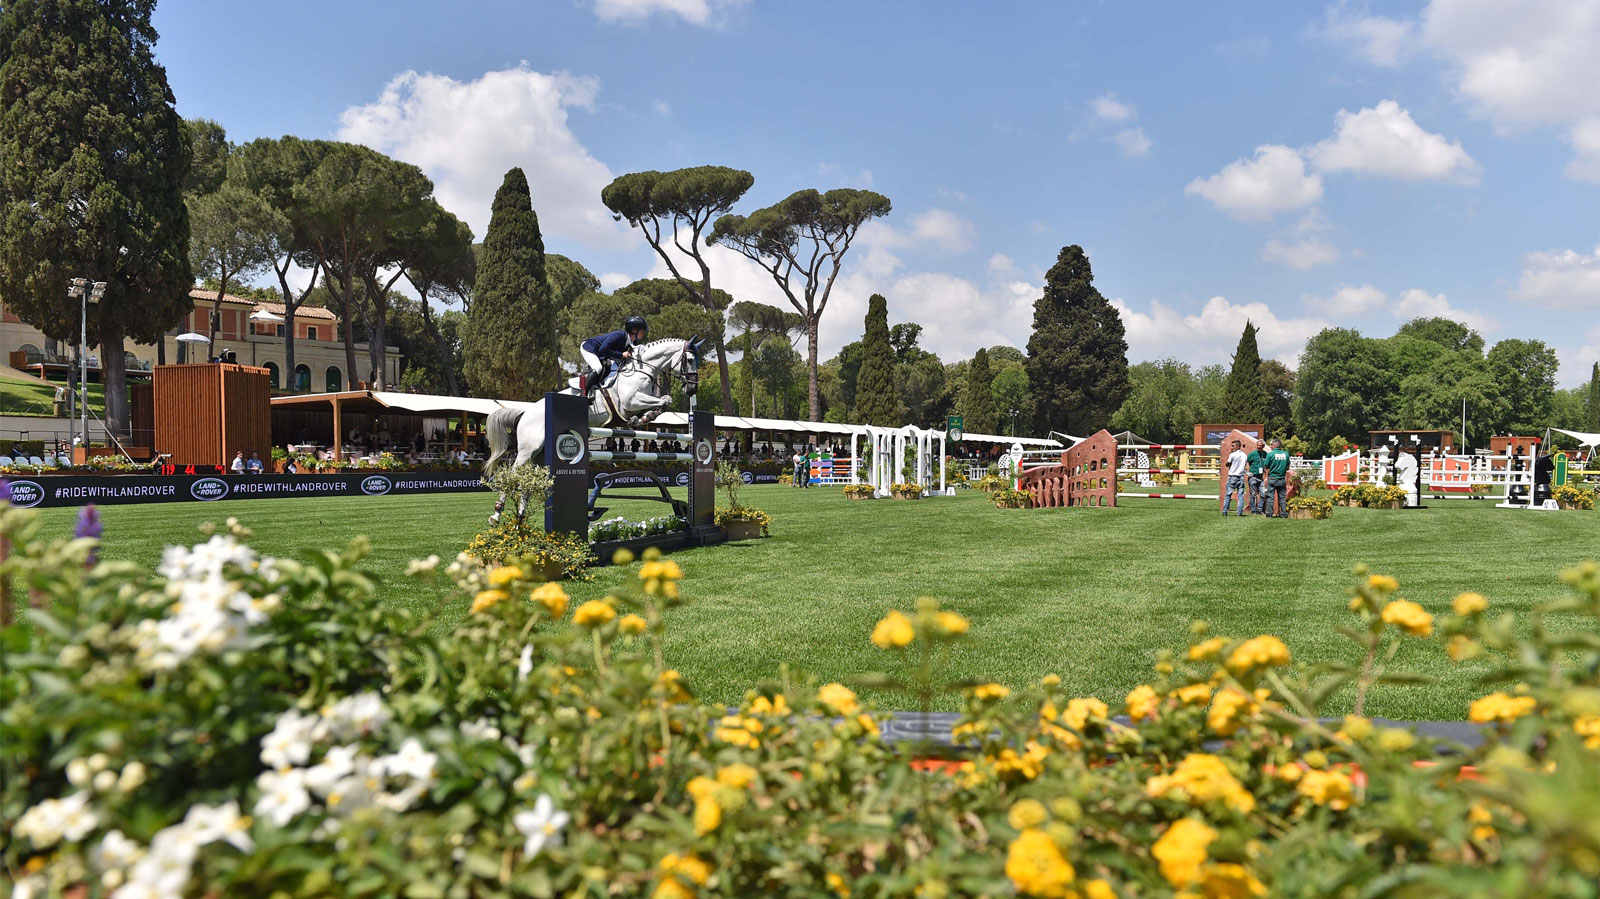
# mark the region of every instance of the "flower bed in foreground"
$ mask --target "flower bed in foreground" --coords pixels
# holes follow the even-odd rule
[[[575,607],[559,585],[533,582],[531,566],[412,563],[415,577],[451,577],[469,611],[454,631],[436,635],[433,618],[380,602],[361,567],[365,543],[295,561],[259,557],[235,525],[192,548],[170,548],[157,572],[91,559],[97,541],[40,542],[33,513],[4,509],[0,531],[12,547],[0,570],[33,624],[3,632],[8,665],[0,679],[7,774],[0,786],[4,874],[12,895],[221,896],[1036,896],[1594,895],[1600,868],[1600,640],[1600,568],[1590,564],[1564,573],[1574,595],[1545,609],[1526,641],[1477,594],[1464,594],[1440,617],[1399,596],[1393,579],[1363,573],[1350,597],[1350,664],[1309,668],[1273,635],[1220,636],[1197,624],[1190,645],[1159,657],[1151,681],[1118,698],[1066,696],[1053,677],[1026,686],[946,681],[939,673],[972,624],[931,599],[887,615],[864,640],[917,662],[912,682],[866,677],[862,684],[963,697],[957,735],[970,750],[949,773],[919,773],[908,763],[918,752],[882,742],[871,710],[850,687],[779,670],[732,710],[700,702],[663,653],[662,636],[688,591],[676,562],[646,559],[631,590]],[[1334,729],[1315,722],[1318,705],[1349,687],[1359,708],[1373,689],[1419,688],[1400,663],[1436,652],[1501,659],[1470,715],[1492,729],[1483,746],[1443,755],[1413,735],[1353,716]],[[1547,611],[1577,630],[1548,629]]]

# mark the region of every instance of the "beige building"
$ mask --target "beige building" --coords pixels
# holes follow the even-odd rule
[[[324,308],[302,307],[295,314],[295,371],[285,372],[284,336],[286,324],[275,321],[284,317],[284,305],[227,295],[223,296],[214,347],[201,343],[182,344],[175,338],[182,333],[209,334],[208,321],[218,293],[197,288],[190,291],[196,308],[164,338],[167,363],[202,361],[231,349],[240,364],[267,368],[273,388],[280,392],[330,392],[352,389],[339,330],[339,318]],[[44,366],[45,376],[60,381],[73,357],[73,342],[47,340],[39,330],[22,322],[10,309],[0,307],[0,348],[12,365]],[[134,345],[128,356],[128,370],[149,370],[158,359],[155,345]],[[392,386],[398,382],[401,358],[396,347],[387,347],[385,383]],[[364,343],[357,346],[358,381],[364,378],[369,359]],[[91,379],[98,367],[98,348],[90,348]]]

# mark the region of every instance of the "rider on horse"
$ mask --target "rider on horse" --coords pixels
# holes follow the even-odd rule
[[[586,366],[588,376],[585,380],[586,395],[592,395],[596,388],[609,384],[626,360],[632,359],[632,348],[643,340],[648,331],[646,320],[638,315],[627,318],[622,329],[585,339],[580,346],[580,352]]]

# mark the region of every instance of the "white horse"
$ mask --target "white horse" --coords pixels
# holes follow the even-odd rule
[[[702,349],[700,339],[666,338],[638,345],[633,348],[633,357],[623,366],[612,384],[596,391],[590,405],[588,417],[590,426],[603,426],[613,421],[612,404],[626,424],[636,427],[650,422],[671,404],[670,385],[666,383],[672,375],[680,378],[690,396],[695,392]],[[545,438],[544,399],[518,408],[502,407],[489,415],[486,427],[491,450],[483,469],[483,478],[488,479],[509,453],[514,450],[513,469],[527,464],[543,449]],[[507,495],[500,493],[489,522],[498,523]],[[528,495],[518,496],[516,515],[519,522],[525,517]],[[581,395],[579,379],[574,376],[562,394]]]

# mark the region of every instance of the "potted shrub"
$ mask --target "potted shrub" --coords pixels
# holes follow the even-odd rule
[[[854,500],[869,500],[874,498],[874,488],[869,484],[850,484],[843,488],[844,495],[848,498]]]
[[[1391,485],[1375,489],[1375,497],[1372,507],[1396,510],[1403,508],[1407,497],[1407,491],[1402,487]]]
[[[1595,505],[1595,495],[1593,491],[1570,485],[1564,485],[1553,488],[1552,496],[1557,502],[1559,507],[1564,510],[1592,510]]]
[[[716,483],[727,495],[727,507],[716,510],[715,523],[726,530],[730,541],[745,540],[769,536],[770,515],[761,510],[743,505],[739,502],[738,493],[744,485],[742,474],[731,462],[724,460],[718,463],[716,474]]]
[[[1288,500],[1287,504],[1288,514],[1291,519],[1323,519],[1329,517],[1333,503],[1329,499],[1306,496],[1298,496]]]
[[[993,499],[997,508],[1031,508],[1031,494],[1024,491],[1008,488],[1003,488],[993,492]]]
[[[1334,492],[1333,501],[1338,504],[1348,507],[1356,507],[1361,505],[1361,488],[1354,485],[1338,487]]]
[[[997,490],[1009,487],[1012,483],[1007,479],[1002,477],[997,474],[987,474],[972,485],[985,492],[993,492]]]
[[[285,467],[289,458],[289,453],[285,447],[278,446],[274,446],[271,451],[272,472],[280,474],[284,473]]]
[[[922,498],[923,489],[920,484],[910,483],[893,483],[890,488],[890,492],[894,499],[901,500],[913,500]]]
[[[488,566],[517,565],[523,568],[529,580],[555,581],[565,578],[588,580],[593,576],[586,570],[596,560],[586,539],[575,535],[546,532],[541,526],[515,520],[515,516],[507,515],[497,524],[477,534],[467,546],[466,553]]]

